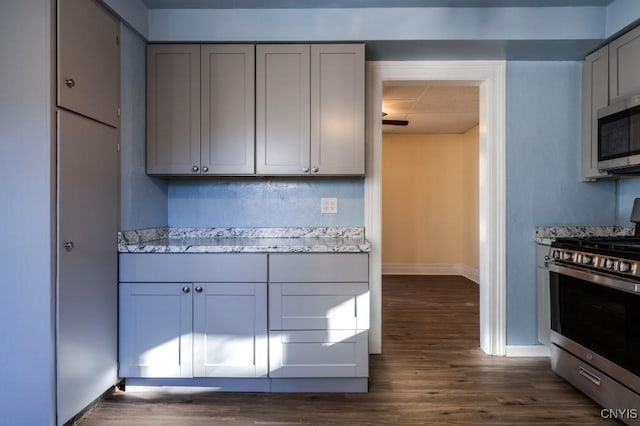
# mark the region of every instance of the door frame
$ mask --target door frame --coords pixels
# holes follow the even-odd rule
[[[364,185],[365,226],[367,238],[372,246],[369,255],[371,311],[370,338],[369,348],[371,353],[381,353],[382,349],[382,125],[382,89],[384,81],[431,81],[478,86],[480,91],[479,138],[479,218],[480,320],[480,347],[486,354],[502,356],[506,354],[506,136],[506,61],[381,61],[367,63],[367,129],[366,175]]]

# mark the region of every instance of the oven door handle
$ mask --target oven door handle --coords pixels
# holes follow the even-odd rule
[[[569,276],[596,284],[636,294],[640,293],[640,283],[637,283],[625,280],[593,271],[561,265],[548,261],[547,266],[550,271]]]

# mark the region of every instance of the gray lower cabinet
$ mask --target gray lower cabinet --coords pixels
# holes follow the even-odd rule
[[[369,292],[368,285],[368,255],[360,253],[253,254],[136,254],[122,253],[120,257],[120,320],[119,373],[121,377],[136,378],[259,378],[280,380],[272,391],[320,390],[333,391],[347,385],[343,380],[355,380],[359,385],[352,389],[365,390],[368,373]],[[291,382],[287,379],[338,380],[323,383],[324,388],[312,387],[313,383]]]
[[[193,287],[192,283],[166,283],[120,283],[119,290],[120,335],[119,356],[119,376],[124,377],[193,377],[193,344],[192,299],[191,292]]]
[[[364,44],[346,44],[330,45],[320,44],[316,45],[257,45],[256,50],[256,173],[266,175],[364,175]]]
[[[268,369],[266,255],[212,254],[120,254],[120,376],[148,378],[197,377],[267,377]]]
[[[114,246],[114,237],[119,227],[119,167],[120,161],[117,146],[119,139],[117,129],[67,111],[58,110],[58,215],[56,340],[58,424],[64,424],[117,382],[116,368],[117,358],[117,252]]]
[[[269,287],[269,330],[270,378],[327,377],[368,377],[368,333],[369,321],[368,258],[367,254],[272,254],[269,259],[270,276]]]

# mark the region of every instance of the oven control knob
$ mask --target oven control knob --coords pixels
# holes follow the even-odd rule
[[[561,251],[559,250],[554,250],[553,253],[553,258],[556,259],[560,259],[561,255]]]
[[[631,268],[631,266],[629,263],[625,262],[620,262],[618,268],[620,272],[629,272]]]
[[[608,269],[612,269],[614,268],[614,264],[613,260],[609,259],[606,259],[605,263],[605,267]]]
[[[572,256],[571,253],[567,252],[563,252],[562,255],[562,259],[566,261],[567,261],[571,260]]]
[[[583,255],[582,258],[582,264],[586,265],[590,265],[592,262],[592,258],[591,256]]]

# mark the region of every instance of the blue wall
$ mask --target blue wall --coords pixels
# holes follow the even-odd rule
[[[254,178],[256,179],[188,181],[171,181],[169,185],[169,201],[168,205],[169,225],[175,227],[284,227],[309,226],[363,226],[364,216],[364,187],[362,178],[321,179],[289,178]],[[321,197],[338,197],[338,214],[320,214],[320,201]]]
[[[601,225],[614,223],[616,208],[616,183],[612,181],[584,182],[580,181],[581,135],[580,127],[581,101],[581,62],[507,62],[507,107],[506,111],[507,153],[507,345],[536,344],[537,335],[536,295],[534,227],[540,225]]]
[[[146,42],[123,24],[121,26],[121,169],[121,230],[129,230],[142,228],[167,226],[167,184],[165,180],[150,177],[145,174],[146,144]]]
[[[623,226],[633,226],[635,225],[629,221],[633,205],[634,199],[640,197],[640,178],[637,177],[631,178],[620,179],[618,182],[618,199],[616,224]]]
[[[0,2],[0,81],[0,213],[0,349],[0,425],[50,425],[55,423],[54,398],[55,372],[54,359],[55,317],[55,255],[55,134],[53,105],[55,64],[52,40],[52,20],[55,16],[54,2],[50,0]]]

